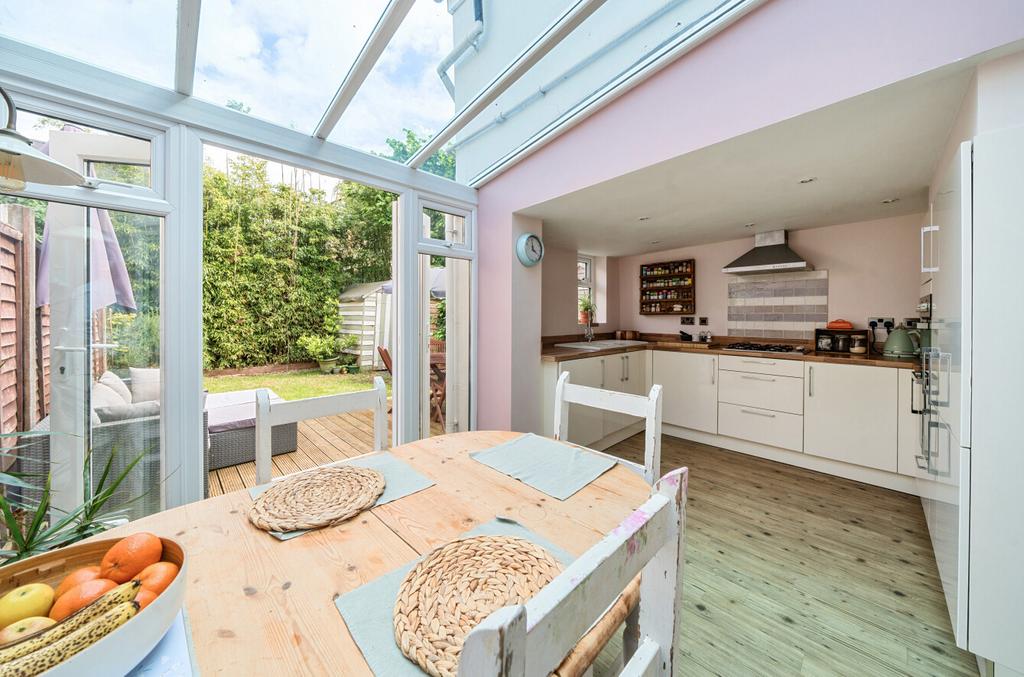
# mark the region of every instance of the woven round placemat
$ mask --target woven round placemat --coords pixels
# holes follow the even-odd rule
[[[503,536],[479,536],[456,540],[433,551],[411,570],[401,583],[393,614],[395,639],[403,654],[433,677],[455,677],[459,658],[465,638],[472,629],[492,612],[505,606],[524,603],[561,572],[561,566],[545,549],[527,540]]]
[[[385,480],[381,473],[372,469],[346,465],[342,466],[323,467],[300,473],[276,483],[256,498],[249,511],[248,517],[255,526],[266,531],[287,531],[317,528],[337,524],[373,506],[385,488]]]

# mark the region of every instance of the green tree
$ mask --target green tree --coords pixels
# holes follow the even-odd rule
[[[384,157],[403,163],[413,156],[429,138],[419,136],[413,131],[407,128],[402,130],[405,135],[404,139],[387,138],[386,143],[392,151]],[[450,145],[437,151],[423,164],[422,169],[430,173],[453,180],[455,179],[455,155],[454,150]]]

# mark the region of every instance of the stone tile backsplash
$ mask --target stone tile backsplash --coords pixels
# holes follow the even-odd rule
[[[728,283],[728,335],[783,339],[813,340],[815,328],[825,328],[828,321],[828,271],[809,271],[801,272],[736,276]]]

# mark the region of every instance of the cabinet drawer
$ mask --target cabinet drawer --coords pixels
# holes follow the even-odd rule
[[[720,371],[719,402],[741,405],[795,414],[803,414],[803,379],[784,376],[728,371]]]
[[[772,411],[757,408],[724,403],[720,403],[718,426],[719,434],[795,451],[803,451],[803,416]]]
[[[722,355],[720,359],[720,369],[726,370],[747,372],[803,378],[803,362],[799,360],[791,360],[773,358],[746,356]]]

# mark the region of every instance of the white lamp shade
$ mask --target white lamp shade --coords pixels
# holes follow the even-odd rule
[[[81,185],[85,183],[85,179],[82,175],[32,147],[28,140],[9,130],[0,130],[0,188],[8,190],[22,190],[26,182],[50,185]]]

